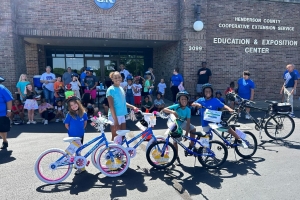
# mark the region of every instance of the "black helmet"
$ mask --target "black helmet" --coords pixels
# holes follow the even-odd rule
[[[0,83],[4,82],[6,80],[2,77],[0,77]]]
[[[234,92],[230,92],[226,94],[226,98],[231,101],[235,101],[236,99],[236,94]]]
[[[72,100],[79,100],[80,102],[80,99],[76,96],[70,96],[66,99],[66,103],[68,103]]]
[[[217,91],[216,94],[217,97],[218,93],[221,97],[222,95],[223,94],[219,91]]]
[[[179,98],[182,96],[186,96],[187,98],[187,100],[188,102],[190,98],[190,94],[186,91],[181,91],[177,93],[176,97],[176,101],[179,101]]]
[[[211,84],[209,83],[205,83],[207,84],[203,84],[202,87],[202,92],[204,96],[204,91],[206,88],[210,88],[212,92],[213,95],[213,88]]]

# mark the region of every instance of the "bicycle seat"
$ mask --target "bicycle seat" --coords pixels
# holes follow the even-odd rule
[[[126,134],[130,132],[130,130],[120,130],[116,131],[117,135],[121,136],[125,136]]]
[[[81,140],[81,138],[79,137],[67,137],[62,140],[65,142],[71,142],[75,140]]]
[[[269,103],[274,105],[275,103],[275,105],[279,103],[277,101],[273,101],[267,100],[264,102]]]
[[[196,133],[192,133],[194,134],[201,137],[205,136],[207,134],[200,132],[194,132]]]

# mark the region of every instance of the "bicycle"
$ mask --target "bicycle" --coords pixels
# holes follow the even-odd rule
[[[213,169],[217,168],[223,164],[226,160],[228,155],[228,151],[226,147],[222,142],[215,140],[208,140],[205,134],[198,132],[192,133],[198,136],[195,139],[184,135],[182,136],[172,132],[176,118],[172,113],[168,118],[168,123],[167,121],[168,128],[166,132],[168,135],[165,141],[157,141],[151,144],[148,148],[146,154],[147,161],[155,168],[159,169],[163,169],[168,167],[172,165],[175,161],[178,155],[174,145],[170,142],[170,138],[177,142],[178,145],[182,147],[185,151],[185,156],[191,155],[198,158],[198,160],[201,164],[203,166],[209,169]],[[191,149],[187,147],[181,142],[181,138],[182,138],[195,142]],[[169,150],[173,150],[173,156],[171,160],[169,155],[171,151]]]
[[[232,100],[238,102],[238,105],[236,109],[238,113],[241,111],[249,115],[251,120],[255,123],[255,129],[259,132],[259,136],[261,140],[262,138],[261,132],[263,129],[268,137],[275,140],[288,138],[294,131],[295,127],[295,123],[293,118],[289,116],[291,109],[291,105],[287,103],[279,103],[276,101],[271,101],[267,100],[264,102],[269,103],[268,109],[255,107],[251,104],[255,104],[255,102],[248,100],[242,98],[235,94],[232,93],[227,96]],[[258,120],[252,117],[250,113],[246,111],[246,108],[249,108],[265,112],[264,118],[258,118]],[[228,120],[228,122],[232,122],[237,123],[239,116],[237,115],[235,116],[231,116]],[[286,135],[283,131],[287,130]],[[274,130],[274,132],[271,131]]]
[[[124,146],[128,152],[131,158],[134,158],[136,155],[136,151],[137,147],[141,145],[142,143],[150,138],[151,138],[148,143],[146,147],[146,150],[149,146],[149,145],[158,140],[165,140],[165,136],[156,136],[153,134],[152,125],[153,127],[156,123],[156,119],[154,117],[157,113],[158,112],[148,113],[144,113],[140,111],[137,111],[144,117],[135,125],[138,127],[143,131],[128,141],[126,137],[126,134],[130,132],[130,130],[120,130],[116,131],[117,135],[114,140],[114,143]],[[101,147],[99,146],[93,153],[92,157],[94,157],[95,158],[98,151]],[[130,147],[129,145],[134,142],[139,139],[140,139],[135,145]],[[92,159],[93,161],[94,166],[97,166],[97,163],[95,159]]]
[[[59,183],[65,180],[70,174],[73,168],[73,164],[77,169],[81,169],[84,167],[89,165],[89,161],[87,161],[87,157],[98,147],[100,146],[104,147],[100,150],[98,158],[98,168],[101,172],[103,174],[109,177],[114,177],[122,175],[128,168],[130,164],[130,157],[126,149],[120,145],[114,144],[109,144],[104,132],[105,125],[113,123],[108,120],[100,116],[97,118],[92,118],[91,120],[94,127],[101,132],[101,135],[81,146],[80,137],[68,137],[63,139],[64,142],[69,142],[70,144],[66,150],[64,151],[58,148],[54,148],[47,150],[40,154],[36,161],[34,166],[35,172],[38,178],[42,181],[46,183],[52,184]],[[92,148],[83,156],[80,155],[81,150],[85,149],[87,147],[96,142],[95,146]]]

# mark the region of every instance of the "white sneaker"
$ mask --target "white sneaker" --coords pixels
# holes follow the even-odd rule
[[[30,121],[28,121],[27,124],[30,124]]]
[[[31,124],[36,124],[36,121],[30,121]]]
[[[238,117],[241,117],[241,113],[240,114],[239,112]]]
[[[56,119],[56,122],[59,122],[59,119]]]
[[[45,120],[44,123],[44,125],[47,125],[48,124],[48,120]]]
[[[249,148],[248,147],[244,140],[238,140],[238,142],[240,145],[241,146],[245,149]]]
[[[248,119],[246,120],[250,119],[250,115],[246,114],[245,117],[245,119]]]

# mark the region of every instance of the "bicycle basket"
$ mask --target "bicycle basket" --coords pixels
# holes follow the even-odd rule
[[[273,112],[286,113],[291,112],[291,104],[287,103],[277,103],[279,104],[274,104],[272,108],[273,110]]]

